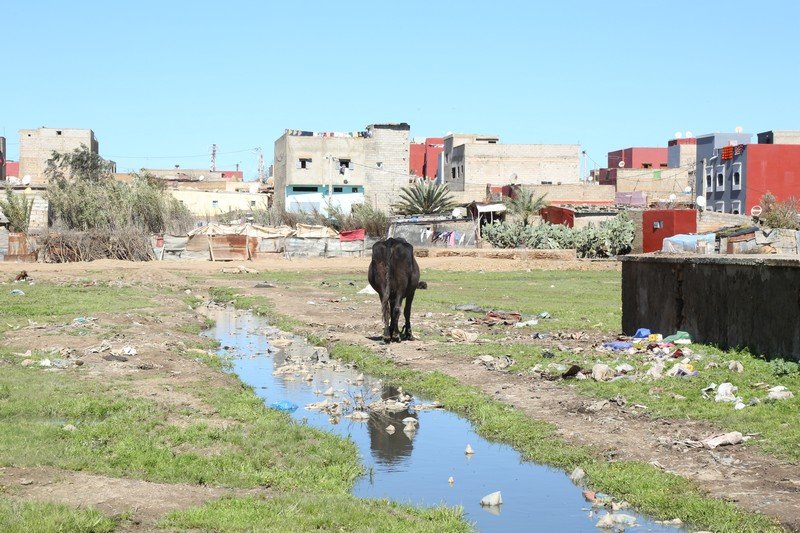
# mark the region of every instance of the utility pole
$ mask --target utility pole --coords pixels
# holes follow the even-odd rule
[[[211,149],[211,160],[210,171],[215,172],[216,172],[216,164],[217,146],[216,144],[212,144]]]
[[[261,183],[266,183],[266,179],[264,161],[263,152],[261,148],[256,148],[258,155],[258,164],[257,168],[258,176],[258,181]]]

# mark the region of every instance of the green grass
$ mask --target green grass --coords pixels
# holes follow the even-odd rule
[[[9,324],[13,326],[26,323],[27,319],[38,321],[55,321],[90,316],[96,313],[109,313],[130,311],[147,307],[151,305],[150,297],[152,293],[143,288],[123,287],[112,287],[101,285],[94,285],[90,287],[57,285],[38,283],[34,285],[23,284],[2,286],[0,293],[0,334]],[[14,296],[9,293],[14,287],[24,291],[25,296]]]
[[[363,500],[345,495],[310,496],[303,494],[294,494],[265,499],[255,497],[235,498],[224,498],[193,509],[170,513],[159,525],[168,529],[186,530],[248,532],[254,531],[291,532],[326,531],[369,532],[467,532],[472,530],[463,520],[461,510],[443,507],[427,508],[416,508],[384,500]]]
[[[547,311],[554,318],[540,321],[534,330],[587,330],[618,331],[621,327],[621,274],[615,271],[561,271],[469,272],[452,272],[425,270],[420,277],[428,282],[428,290],[417,290],[414,302],[414,312],[453,312],[453,306],[461,304],[475,304],[479,306],[534,315]]]
[[[268,298],[261,296],[247,296],[241,293],[241,289],[237,289],[232,287],[211,287],[210,293],[213,300],[219,303],[225,303],[232,302],[233,306],[238,309],[247,309],[252,311],[257,315],[265,317],[270,321],[270,325],[289,332],[293,331],[303,323],[295,319],[282,315],[275,310],[273,305]]]
[[[7,533],[35,533],[66,532],[97,533],[113,531],[116,527],[116,521],[103,515],[94,509],[77,509],[58,504],[39,502],[22,502],[0,497],[0,531]]]
[[[758,438],[751,441],[747,445],[756,445],[768,452],[794,462],[800,461],[800,426],[797,422],[797,414],[800,410],[800,374],[793,365],[783,365],[781,361],[768,362],[743,351],[724,352],[713,347],[694,345],[690,348],[703,357],[694,364],[700,375],[696,378],[680,377],[665,377],[656,381],[645,379],[598,382],[591,379],[562,382],[575,385],[579,391],[592,397],[608,399],[620,394],[631,404],[646,405],[649,416],[679,419],[686,418],[709,421],[726,430],[760,434]],[[551,364],[577,364],[588,371],[596,363],[606,363],[613,367],[625,363],[632,365],[643,375],[652,363],[641,354],[634,355],[589,351],[579,354],[551,350],[555,357],[543,358],[542,347],[520,344],[483,344],[472,346],[441,345],[439,352],[455,357],[469,358],[484,354],[496,356],[509,355],[518,362],[509,370],[513,372],[525,372],[538,364],[544,369]],[[729,382],[738,387],[738,394],[747,403],[753,397],[763,402],[736,412],[731,403],[721,402],[703,398],[701,390],[711,383],[719,384]],[[763,401],[768,396],[764,386],[756,384],[783,385],[797,394],[793,399],[779,401]],[[745,371],[740,374],[728,369],[729,361],[740,361]],[[666,362],[666,370],[679,361],[671,359]],[[787,367],[789,374],[776,375]],[[708,363],[715,363],[717,367],[705,368]],[[686,398],[676,400],[675,395]]]
[[[265,408],[259,398],[248,388],[212,388],[210,394],[206,384],[198,384],[195,393],[206,394],[208,402],[225,417],[238,421],[226,430],[197,422],[183,428],[166,421],[171,413],[181,413],[149,400],[129,397],[120,390],[72,377],[73,371],[54,373],[8,365],[0,375],[0,390],[6,391],[0,401],[0,462],[4,465],[29,466],[47,465],[67,469],[157,481],[220,485],[238,487],[266,486],[289,490],[310,486],[334,492],[346,491],[361,471],[353,444],[294,422],[285,414]],[[66,423],[76,426],[77,430],[70,432],[61,429]]]
[[[706,497],[696,485],[682,477],[664,472],[650,465],[634,462],[607,462],[585,448],[568,444],[557,437],[553,426],[530,418],[506,404],[495,400],[475,388],[461,384],[455,379],[438,372],[426,373],[399,367],[374,355],[367,348],[338,344],[333,347],[331,354],[338,359],[353,363],[366,373],[383,378],[416,393],[441,402],[445,407],[468,418],[480,434],[487,438],[512,445],[528,459],[558,467],[566,471],[580,465],[586,472],[592,488],[628,501],[639,511],[664,519],[680,518],[689,524],[718,531],[781,531],[780,527],[767,517],[747,512],[730,503]]]

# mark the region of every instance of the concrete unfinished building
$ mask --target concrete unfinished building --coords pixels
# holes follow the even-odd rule
[[[31,184],[42,184],[46,182],[45,172],[47,162],[52,156],[52,152],[68,153],[85,145],[94,154],[99,154],[99,144],[91,129],[73,129],[39,128],[37,129],[24,129],[19,131],[20,138],[19,153],[19,178],[29,176]]]
[[[368,125],[365,131],[343,133],[288,130],[274,142],[274,204],[290,211],[326,211],[328,203],[339,207],[346,213],[350,211],[352,205],[367,202],[386,212],[397,199],[400,188],[409,184],[413,179],[409,174],[409,125],[405,123]]]
[[[460,134],[450,134],[444,138],[442,182],[448,185],[459,202],[482,201],[486,196],[488,186],[507,185],[533,186],[538,185],[562,185],[579,184],[580,148],[578,144],[500,144],[498,136],[490,135]]]

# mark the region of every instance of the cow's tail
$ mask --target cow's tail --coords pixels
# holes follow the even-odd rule
[[[387,246],[386,267],[386,273],[385,286],[387,289],[387,299],[391,292],[392,268],[393,260],[392,258],[393,254],[394,246]]]

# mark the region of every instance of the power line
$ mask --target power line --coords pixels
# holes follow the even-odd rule
[[[202,154],[184,155],[162,156],[122,156],[108,155],[103,157],[111,159],[153,159],[176,159],[199,158],[199,157],[206,158],[208,157],[208,152]],[[251,152],[258,149],[256,148],[249,148],[240,150],[221,152],[217,152],[217,155],[234,154],[247,152]]]

